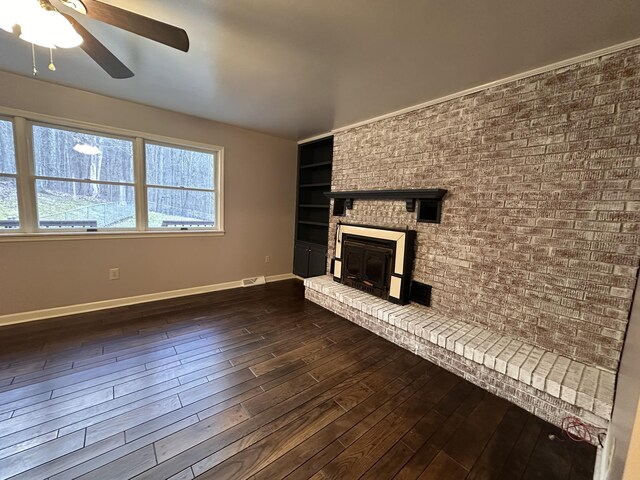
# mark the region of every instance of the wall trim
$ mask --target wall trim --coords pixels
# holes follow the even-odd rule
[[[242,288],[242,280],[233,281],[189,288],[134,296],[74,305],[4,315],[0,316],[0,326],[5,326],[41,320],[120,307],[169,299],[237,288]],[[291,273],[266,276],[267,283],[299,278]]]
[[[300,145],[305,143],[323,139],[332,136],[332,132],[330,131],[325,133],[324,133],[300,140],[297,141],[297,144]]]
[[[640,46],[640,37],[635,39],[591,52],[574,57],[530,70],[454,93],[418,104],[375,117],[331,130],[333,134],[341,132],[407,113],[438,104],[454,99],[476,93],[487,89],[548,72],[554,70],[597,58],[603,56],[638,46]]]

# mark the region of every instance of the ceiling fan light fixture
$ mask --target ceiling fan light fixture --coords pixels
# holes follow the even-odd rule
[[[7,18],[3,17],[1,18],[0,19],[0,29],[1,29],[9,33],[13,33],[13,29],[16,23]]]
[[[37,0],[0,0],[0,28],[12,33],[15,25],[19,25],[21,32],[19,36],[22,40],[47,48],[73,48],[79,46],[82,42],[82,38],[67,19],[50,6],[48,2],[44,3]]]
[[[13,28],[20,23],[20,21],[28,17],[29,14],[33,12],[40,7],[36,0],[0,0],[0,28],[10,33],[13,33]]]
[[[47,22],[53,42],[58,48],[74,48],[82,44],[83,40],[81,36],[76,31],[71,24],[66,18],[56,11],[47,11],[46,14],[48,18]]]
[[[75,30],[66,18],[54,10],[39,9],[39,10],[23,20],[20,26],[22,31],[20,38],[31,43],[48,48],[73,48],[79,46],[82,42],[82,38]]]

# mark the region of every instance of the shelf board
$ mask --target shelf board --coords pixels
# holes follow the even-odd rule
[[[442,200],[448,190],[443,189],[406,189],[404,190],[376,190],[354,191],[338,191],[326,192],[325,195],[330,198],[347,199],[351,200],[358,199],[400,199],[404,200],[415,199],[423,199]]]
[[[298,223],[300,224],[317,226],[328,227],[330,223],[307,221],[299,220]]]
[[[332,161],[326,161],[322,162],[318,162],[300,166],[300,169],[304,169],[315,168],[323,166],[330,166],[332,163]]]
[[[311,184],[301,184],[300,183],[299,188],[304,188],[323,187],[330,187],[331,184],[329,183],[313,183]]]
[[[313,208],[328,209],[331,207],[328,205],[320,205],[304,204],[300,204],[299,207],[304,208]]]

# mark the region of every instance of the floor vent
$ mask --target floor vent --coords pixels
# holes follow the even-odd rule
[[[257,285],[263,285],[267,282],[264,276],[260,276],[258,277],[248,278],[242,280],[242,285],[243,287],[247,287]]]

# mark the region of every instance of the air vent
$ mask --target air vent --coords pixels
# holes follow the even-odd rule
[[[432,287],[429,285],[414,281],[412,281],[410,291],[410,301],[426,306],[430,306],[431,296],[431,291]]]
[[[263,285],[266,283],[266,279],[263,275],[258,277],[248,278],[242,280],[242,286],[244,287],[248,287],[256,285]]]

